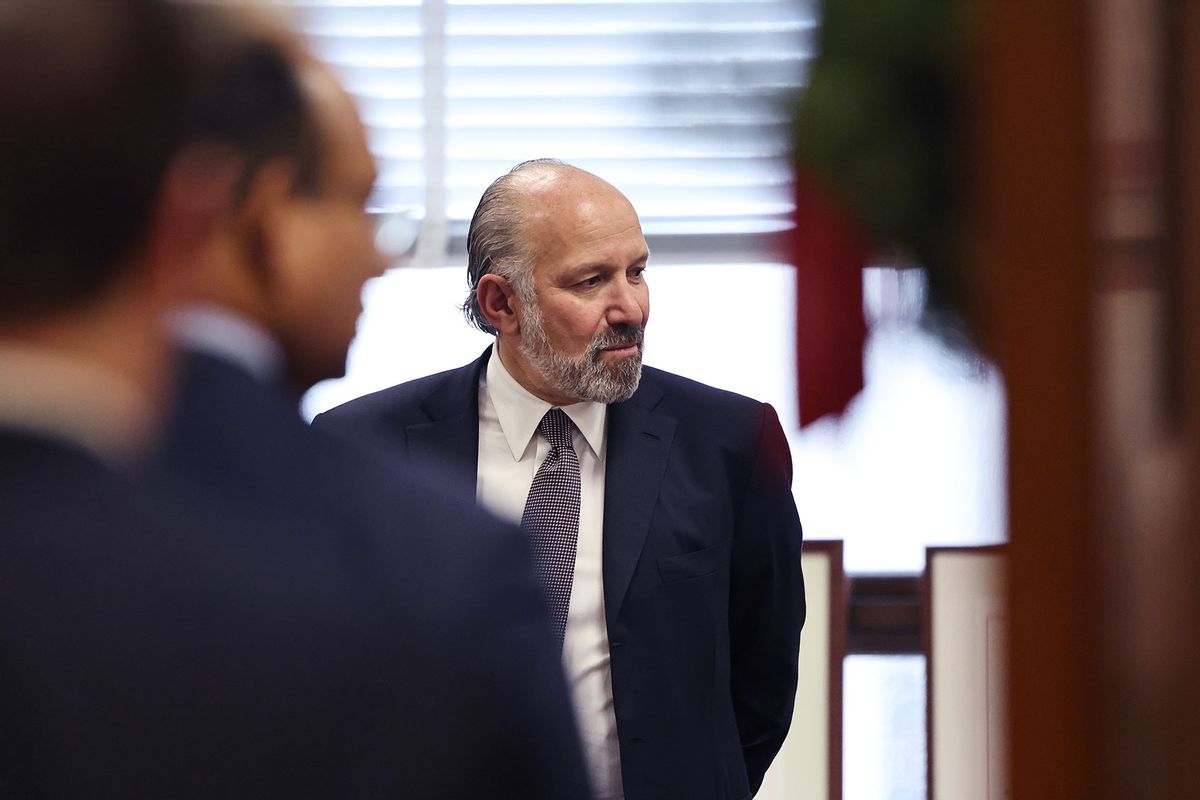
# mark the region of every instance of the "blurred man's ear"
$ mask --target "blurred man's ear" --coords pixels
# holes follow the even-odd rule
[[[260,292],[269,293],[278,282],[278,272],[286,268],[281,255],[286,252],[284,238],[292,228],[290,218],[294,210],[296,172],[289,160],[275,159],[256,170],[244,190],[244,196],[235,213],[234,225],[242,258],[251,274],[245,277],[254,279]]]
[[[476,297],[483,316],[502,335],[515,336],[520,334],[519,311],[519,299],[507,280],[499,275],[487,274],[480,278],[476,287]]]
[[[197,283],[197,271],[201,269],[201,257],[217,225],[224,220],[235,202],[236,187],[242,168],[242,159],[230,148],[213,145],[188,146],[173,159],[167,171],[145,239],[146,272],[161,300],[168,305],[189,301]]]

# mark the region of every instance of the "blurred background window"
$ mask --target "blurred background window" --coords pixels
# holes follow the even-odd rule
[[[391,217],[391,234],[402,244],[416,240],[407,264],[370,283],[346,378],[317,385],[303,400],[306,415],[401,381],[461,365],[479,355],[491,339],[469,328],[456,308],[465,297],[465,226],[484,187],[517,162],[536,157],[558,157],[597,173],[627,194],[641,215],[652,253],[648,278],[653,298],[646,363],[773,403],[789,435],[795,467],[794,492],[808,539],[844,539],[846,571],[855,575],[920,573],[926,545],[996,544],[1004,539],[1004,394],[992,366],[948,348],[919,325],[926,287],[921,271],[880,265],[863,271],[865,308],[870,331],[865,357],[865,388],[840,420],[826,419],[800,432],[797,424],[794,273],[783,257],[782,237],[791,223],[793,188],[789,151],[790,103],[802,89],[819,21],[816,3],[793,0],[597,0],[526,2],[287,0],[320,56],[332,64],[359,101],[382,172],[371,204]],[[845,797],[849,800],[906,799],[924,797],[924,666],[920,654],[850,656],[845,670]]]
[[[334,65],[360,102],[382,170],[373,203],[380,208],[411,211],[421,222],[420,266],[438,266],[461,251],[466,225],[484,186],[519,161],[542,156],[559,157],[599,174],[622,189],[639,210],[658,257],[707,261],[726,253],[741,261],[769,258],[774,234],[787,227],[791,206],[788,103],[803,80],[817,22],[812,3],[789,0],[593,0],[566,2],[494,0],[407,2],[324,0],[291,0],[299,23],[321,56]]]

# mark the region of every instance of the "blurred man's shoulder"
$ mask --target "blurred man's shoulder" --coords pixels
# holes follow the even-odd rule
[[[433,407],[441,411],[474,408],[480,370],[486,362],[482,357],[463,366],[428,375],[358,397],[318,415],[313,420],[313,427],[333,429],[343,434],[358,435],[374,433],[379,426],[402,426],[427,421]]]
[[[419,412],[422,404],[426,399],[449,390],[462,389],[461,394],[468,395],[470,387],[477,385],[479,360],[469,364],[404,382],[360,396],[317,415],[313,422],[316,427],[330,426],[337,427],[355,420],[385,417],[401,421]]]

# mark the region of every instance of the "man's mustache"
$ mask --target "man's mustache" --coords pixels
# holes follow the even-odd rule
[[[644,326],[640,326],[622,323],[611,327],[607,330],[596,335],[588,346],[589,353],[593,356],[610,347],[636,344],[640,352],[644,344]]]

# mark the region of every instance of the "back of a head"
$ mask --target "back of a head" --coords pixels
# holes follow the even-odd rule
[[[6,0],[0,10],[0,319],[20,319],[83,305],[121,277],[121,269],[136,252],[148,228],[168,165],[181,145],[190,77],[184,25],[178,8],[162,0]]]
[[[317,62],[281,19],[265,14],[215,16],[195,7],[197,26],[208,42],[200,59],[205,72],[190,125],[198,140],[220,145],[235,153],[240,164],[239,190],[230,214],[213,231],[211,257],[204,260],[201,293],[205,301],[251,321],[280,345],[288,381],[303,389],[321,379],[343,374],[346,353],[361,309],[361,282],[382,270],[371,227],[362,211],[375,178],[375,169],[353,100],[326,65]]]
[[[296,189],[307,190],[316,182],[321,150],[318,134],[298,77],[298,66],[307,57],[281,20],[268,14],[218,7],[194,5],[183,8],[189,30],[195,73],[195,88],[187,116],[187,133],[194,140],[223,146],[234,152],[241,163],[239,190],[243,193],[259,168],[276,159],[287,158],[295,169]]]

